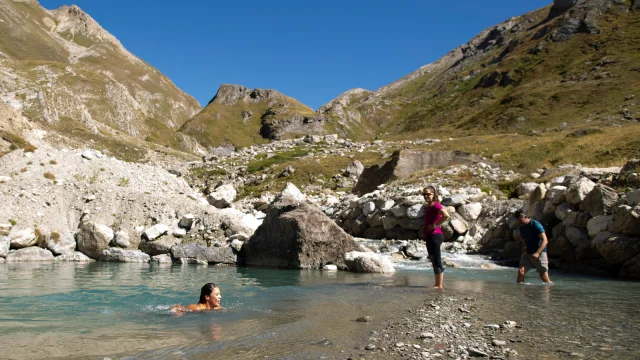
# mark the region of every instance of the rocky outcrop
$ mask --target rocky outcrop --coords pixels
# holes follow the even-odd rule
[[[29,247],[25,248],[21,248],[14,252],[7,255],[6,260],[8,262],[31,261],[53,261],[54,257],[52,253],[48,250],[37,247]]]
[[[188,244],[184,245],[177,245],[171,248],[172,257],[177,260],[184,260],[185,263],[189,262],[198,263],[221,264],[236,264],[237,260],[237,256],[232,247],[207,247],[195,244]]]
[[[263,223],[245,245],[244,248],[247,265],[301,269],[319,269],[326,264],[334,264],[345,269],[343,254],[357,249],[353,239],[317,208],[310,205],[284,200],[272,205]]]
[[[149,263],[150,259],[149,255],[139,250],[127,250],[119,248],[110,248],[102,251],[100,258],[100,260],[104,261],[115,262],[122,262],[145,263]]]
[[[102,254],[102,251],[108,249],[110,243],[114,236],[113,230],[105,225],[95,223],[90,221],[81,223],[77,233],[77,238],[78,250],[88,256],[94,259],[100,258]]]
[[[365,168],[356,185],[353,190],[354,193],[361,195],[373,191],[380,185],[392,180],[403,179],[416,172],[432,168],[461,164],[469,164],[482,162],[482,158],[471,154],[458,151],[435,152],[424,150],[402,150],[394,153],[389,161],[382,165],[375,165],[371,167]]]
[[[76,241],[72,233],[64,233],[62,234],[56,231],[52,231],[47,239],[46,243],[46,247],[55,255],[63,255],[75,251],[77,246]]]

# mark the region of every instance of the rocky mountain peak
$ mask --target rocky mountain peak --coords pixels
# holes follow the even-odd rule
[[[121,46],[120,42],[116,38],[101,27],[98,22],[76,5],[69,6],[65,5],[57,9],[48,12],[56,19],[57,23],[54,30],[59,33],[63,33],[67,32],[74,36],[79,35],[85,36],[97,40],[109,42]]]
[[[258,88],[254,89],[250,89],[242,85],[226,84],[221,85],[213,99],[208,104],[215,103],[231,106],[234,105],[239,101],[246,103],[252,103],[265,101],[284,96],[276,90],[268,89],[262,89]]]

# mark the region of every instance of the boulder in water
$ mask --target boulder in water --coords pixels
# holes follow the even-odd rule
[[[274,204],[269,211],[263,223],[246,243],[244,247],[247,265],[288,268],[301,269],[320,269],[324,264],[331,263],[335,264],[340,268],[345,268],[343,254],[357,248],[353,238],[343,231],[335,222],[314,206],[289,200],[283,200]]]
[[[112,229],[106,225],[98,224],[90,221],[86,221],[81,223],[77,233],[77,245],[79,251],[92,258],[97,259],[101,256],[103,250],[109,248],[109,244],[114,237],[114,233]]]
[[[386,258],[382,255],[377,253],[364,252],[352,251],[354,252],[349,252],[344,255],[344,262],[350,271],[370,273],[394,273],[395,271],[390,260]]]
[[[110,248],[102,251],[101,255],[100,260],[104,261],[117,262],[125,262],[144,263],[148,263],[150,260],[150,256],[147,254],[139,250],[127,250],[119,248]]]
[[[28,248],[23,248],[16,251],[7,255],[6,260],[7,262],[30,261],[54,261],[54,256],[49,250],[38,247],[26,247]]]

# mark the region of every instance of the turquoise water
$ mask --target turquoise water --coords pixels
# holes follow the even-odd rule
[[[369,332],[391,317],[401,317],[406,309],[419,305],[435,293],[426,287],[432,283],[432,273],[417,263],[409,263],[393,275],[339,273],[250,268],[103,263],[84,264],[60,263],[51,264],[21,263],[0,265],[0,358],[15,359],[58,358],[186,358],[201,359],[284,358],[288,359],[347,358],[343,351],[365,343]],[[515,320],[526,330],[525,334],[546,344],[541,349],[524,341],[518,351],[522,354],[557,354],[559,349],[595,354],[597,358],[615,356],[621,358],[640,357],[640,317],[637,310],[640,299],[640,283],[566,276],[552,274],[553,286],[541,285],[535,274],[530,273],[524,286],[515,285],[515,269],[448,269],[445,277],[446,293],[455,296],[474,296],[487,324]],[[168,313],[169,306],[177,303],[188,304],[197,302],[200,288],[205,282],[216,282],[220,286],[226,311],[177,316]],[[354,319],[368,315],[373,317],[372,323],[358,323]]]

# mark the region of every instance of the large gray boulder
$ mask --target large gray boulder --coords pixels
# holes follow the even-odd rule
[[[589,192],[580,205],[580,209],[587,211],[591,216],[606,215],[611,214],[612,209],[618,200],[618,194],[611,188],[601,184],[597,184],[591,192]]]
[[[614,216],[610,215],[606,216],[596,216],[592,218],[588,221],[587,226],[588,233],[591,238],[595,238],[599,233],[607,231],[612,221]]]
[[[468,223],[467,223],[461,215],[457,213],[455,213],[450,216],[449,224],[452,229],[457,233],[460,234],[464,234],[468,231],[469,227]]]
[[[114,233],[112,229],[106,225],[98,224],[90,221],[86,221],[81,223],[76,236],[78,250],[88,256],[94,259],[100,258],[103,250],[109,248],[109,244],[114,237]]]
[[[626,200],[627,204],[633,207],[634,206],[640,204],[640,189],[638,189],[628,193],[626,196]]]
[[[393,273],[396,272],[390,259],[384,257],[381,254],[375,253],[352,251],[344,254],[344,262],[350,271],[368,273]]]
[[[573,246],[577,247],[584,244],[590,244],[591,240],[586,229],[573,226],[567,226],[565,230],[565,236]]]
[[[145,253],[151,255],[151,256],[165,254],[169,254],[173,246],[180,244],[182,240],[173,236],[165,236],[157,240],[151,241],[142,241],[139,246],[139,249]]]
[[[207,200],[210,204],[218,208],[225,208],[231,205],[235,199],[237,195],[237,191],[232,184],[223,184],[215,189],[215,190],[208,195]]]
[[[7,236],[0,236],[0,256],[1,258],[5,258],[8,254],[10,249],[10,238]]]
[[[419,260],[427,256],[427,249],[425,243],[421,241],[409,241],[405,249],[405,254],[413,259]]]
[[[219,264],[217,263],[228,264],[235,264],[237,261],[237,256],[232,248],[228,246],[222,247],[210,247],[194,244],[186,244],[182,245],[177,245],[171,248],[172,257],[176,259],[193,259],[200,263]]]
[[[550,240],[548,246],[548,256],[555,258],[560,258],[566,261],[571,262],[575,262],[575,251],[573,246],[569,240],[565,236],[561,236]]]
[[[534,191],[538,186],[538,184],[534,182],[526,182],[518,185],[515,190],[516,194],[520,197],[529,195],[534,192]]]
[[[25,228],[27,229],[17,230],[13,229],[10,233],[9,238],[10,236],[10,244],[11,248],[15,249],[19,249],[29,247],[36,245],[37,241],[37,236],[35,230],[32,228]]]
[[[54,256],[49,250],[38,247],[29,247],[27,248],[23,248],[16,251],[7,255],[6,260],[7,262],[28,261],[54,261]]]
[[[471,203],[460,206],[457,210],[457,212],[467,221],[472,221],[477,220],[480,215],[482,211],[482,204],[478,203]]]
[[[444,206],[450,206],[457,207],[462,205],[466,203],[466,200],[468,200],[469,196],[464,194],[455,194],[444,198],[441,203]]]
[[[54,255],[61,255],[69,253],[75,251],[77,246],[76,241],[72,233],[65,233],[61,234],[55,231],[51,231],[50,235],[46,240],[46,248],[50,250]]]
[[[598,235],[592,242],[592,247],[595,247],[598,252],[609,264],[616,266],[621,265],[640,253],[640,238],[633,237],[605,232]]]
[[[591,180],[595,181],[610,180],[621,171],[621,167],[610,167],[608,168],[582,168],[580,171],[580,176],[585,177]]]
[[[74,251],[72,252],[66,253],[62,255],[55,257],[54,261],[67,262],[94,262],[95,260],[78,251]]]
[[[633,208],[626,205],[622,205],[616,208],[616,214],[610,226],[610,231],[624,234],[640,236],[640,205],[637,205]]]
[[[346,233],[331,219],[315,206],[291,201],[280,201],[271,207],[263,223],[244,246],[247,265],[301,269],[320,269],[324,264],[332,263],[341,268],[345,268],[344,259],[344,254],[357,248],[353,238]]]
[[[119,248],[110,248],[102,251],[100,258],[101,261],[118,262],[148,263],[150,260],[150,256],[147,254],[139,250],[127,250]]]
[[[569,187],[565,195],[568,203],[574,206],[579,205],[594,188],[596,184],[592,181],[585,177],[582,177],[574,184]]]
[[[416,205],[409,206],[406,210],[406,214],[407,218],[414,219],[422,219],[424,215],[426,209],[424,205],[422,204],[414,204]]]
[[[560,185],[555,185],[557,186],[552,186],[546,193],[546,197],[549,201],[550,203],[554,205],[558,205],[562,203],[566,200],[565,196],[567,189],[567,187]]]

